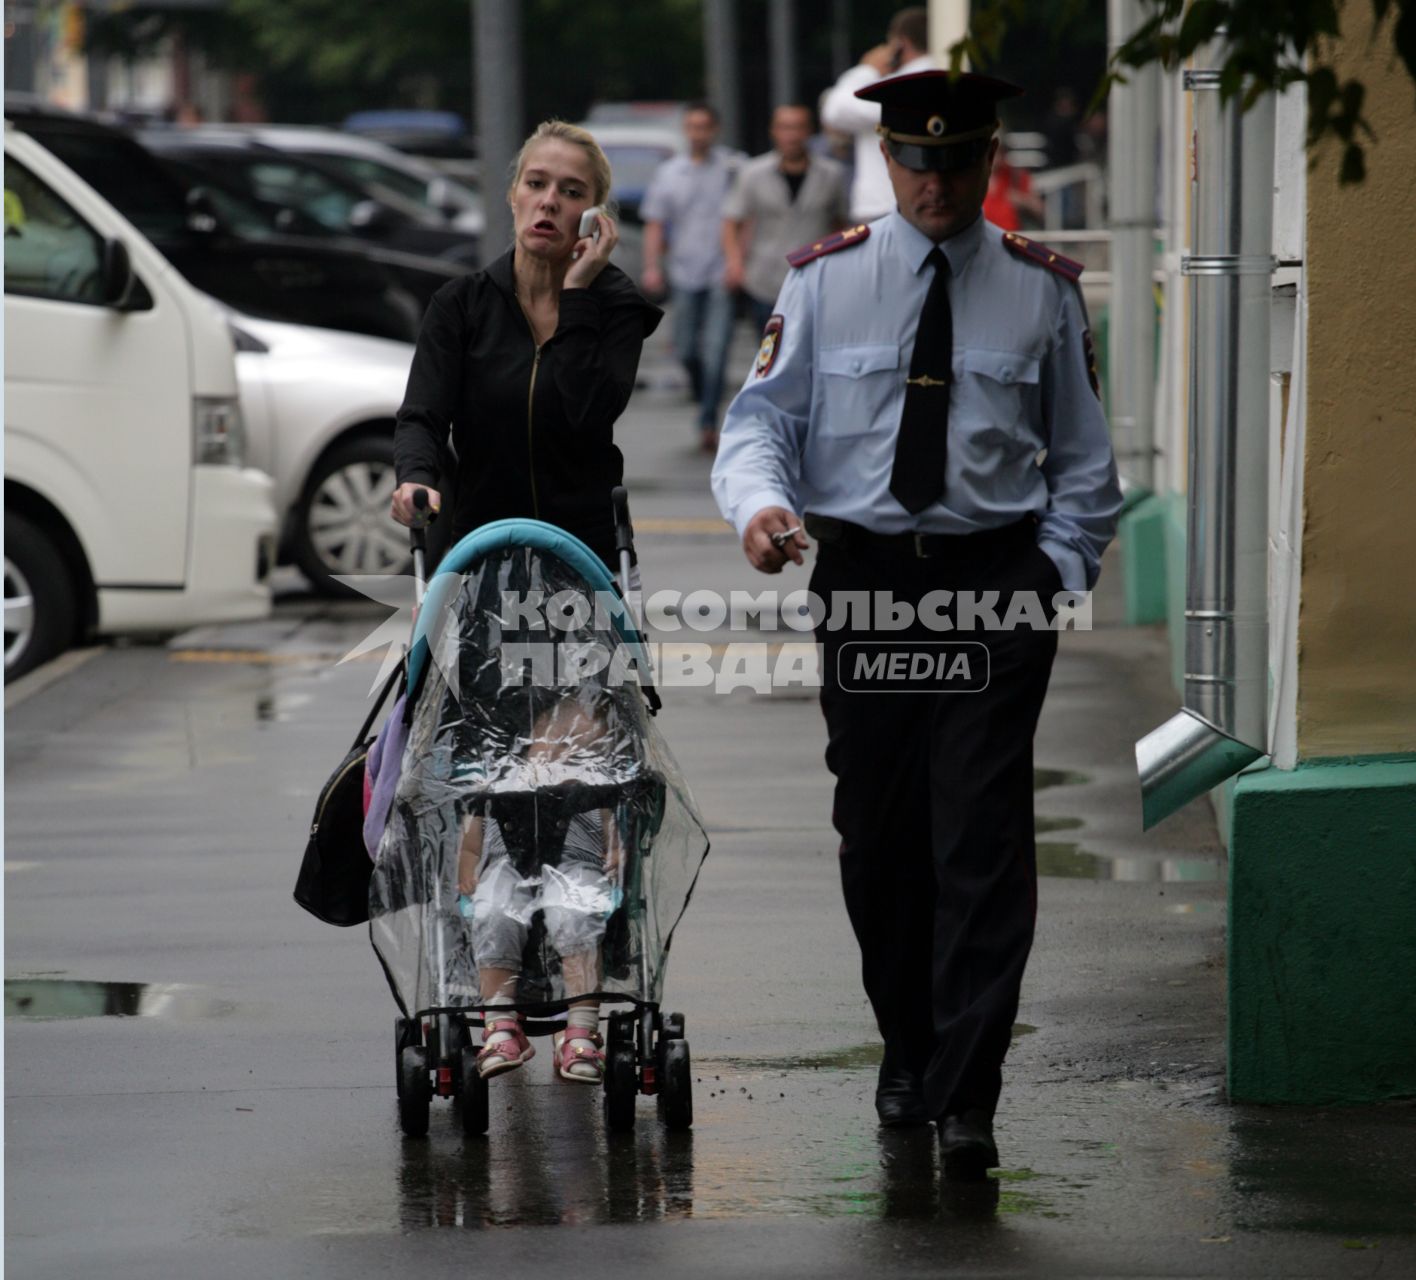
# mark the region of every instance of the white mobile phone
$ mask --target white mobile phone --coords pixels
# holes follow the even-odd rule
[[[600,206],[594,206],[587,209],[582,213],[579,225],[578,236],[582,238],[591,235],[597,242],[600,237],[600,228],[597,217],[604,211]]]

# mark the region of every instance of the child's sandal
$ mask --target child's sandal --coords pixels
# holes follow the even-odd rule
[[[519,1016],[499,1018],[486,1023],[483,1045],[475,1058],[479,1077],[486,1079],[516,1069],[534,1056],[535,1050],[526,1036]]]
[[[571,1028],[566,1031],[555,1032],[553,1046],[555,1067],[560,1078],[574,1083],[599,1084],[603,1081],[605,1056],[603,1052],[603,1040],[598,1032],[581,1028]],[[580,1066],[579,1072],[573,1069]]]

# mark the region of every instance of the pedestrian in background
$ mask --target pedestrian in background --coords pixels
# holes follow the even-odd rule
[[[1042,224],[1045,212],[1041,199],[1033,189],[1030,174],[1025,170],[1014,167],[1009,161],[1005,149],[1001,147],[996,157],[983,207],[983,215],[988,221],[1004,230],[1020,230],[1025,225],[1034,226]]]
[[[641,284],[650,295],[662,294],[667,276],[675,353],[688,374],[698,416],[701,447],[707,452],[715,451],[724,372],[734,317],[732,296],[726,285],[721,230],[724,205],[741,163],[741,155],[717,145],[720,124],[717,111],[707,102],[694,102],[687,109],[682,123],[689,151],[664,162],[656,172],[639,210],[645,226]]]
[[[881,117],[879,104],[856,97],[858,91],[889,75],[913,73],[938,67],[928,52],[928,14],[925,6],[914,6],[898,11],[890,21],[885,42],[865,52],[858,65],[845,71],[822,100],[821,115],[824,126],[855,137],[855,161],[850,200],[850,219],[865,223],[894,211],[896,201],[882,155],[877,130]]]
[[[998,144],[997,101],[1022,91],[986,76],[929,71],[883,81],[860,92],[883,107],[882,131],[897,212],[797,253],[750,375],[729,408],[712,482],[720,510],[738,528],[749,562],[766,573],[803,560],[804,530],[819,543],[810,589],[821,599],[822,691],[845,902],[862,954],[863,980],[885,1044],[875,1104],[883,1126],[937,1123],[946,1176],[974,1180],[999,1163],[992,1122],[1036,921],[1032,743],[1058,640],[1049,622],[1059,592],[1091,589],[1120,511],[1120,489],[1092,365],[1077,263],[990,224],[980,214]],[[941,686],[932,672],[945,623],[971,683]],[[927,683],[884,678],[884,657],[913,665],[926,654]],[[963,628],[963,594],[997,605],[996,621]],[[882,655],[876,676],[863,675],[859,658]]]
[[[725,284],[730,291],[742,290],[746,294],[754,329],[760,332],[765,326],[788,270],[787,255],[794,249],[844,227],[849,219],[843,166],[826,157],[809,153],[807,144],[812,132],[812,113],[806,105],[790,104],[776,107],[769,130],[774,149],[745,163],[725,203],[721,237],[726,260]]]

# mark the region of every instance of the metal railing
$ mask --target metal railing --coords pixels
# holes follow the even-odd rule
[[[1079,207],[1083,226],[1089,228],[1101,227],[1105,222],[1106,196],[1105,169],[1093,160],[1052,169],[1033,172],[1031,178],[1033,191],[1042,199],[1044,210],[1043,227],[1050,233],[1063,230]]]

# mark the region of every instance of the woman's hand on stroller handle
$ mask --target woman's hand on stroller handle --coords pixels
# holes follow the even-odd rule
[[[438,516],[441,506],[441,493],[423,484],[409,482],[398,486],[392,497],[391,512],[393,519],[408,528],[424,527]],[[426,507],[420,510],[415,500],[417,494],[425,494]]]

